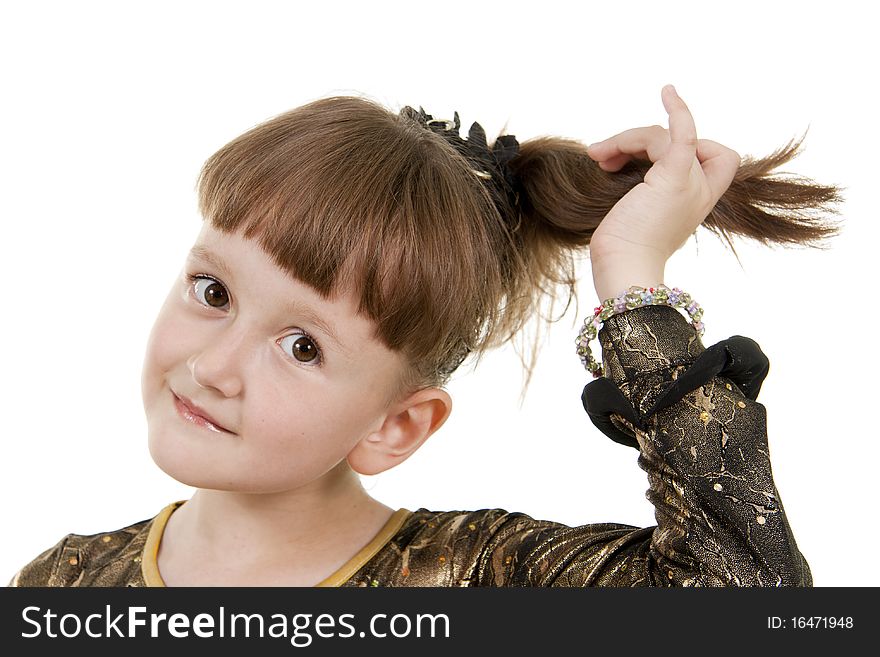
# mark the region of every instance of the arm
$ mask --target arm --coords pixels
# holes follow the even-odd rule
[[[606,417],[614,422],[601,429],[620,443],[629,440],[639,449],[638,465],[648,473],[648,498],[656,508],[657,526],[644,528],[608,523],[568,527],[513,514],[500,524],[481,555],[479,571],[483,585],[528,586],[812,586],[809,566],[798,549],[773,480],[768,453],[765,407],[753,400],[767,371],[766,360],[755,342],[738,335],[706,350],[681,312],[667,306],[645,306],[611,317],[599,333],[607,376],[586,385],[582,399],[592,419]],[[678,383],[700,381],[693,389]],[[721,369],[735,378],[712,374]]]
[[[671,585],[812,586],[810,569],[798,549],[772,477],[767,438],[765,407],[754,400],[768,368],[755,354],[763,357],[756,343],[738,336],[729,340],[741,361],[729,365],[730,377],[712,375],[712,353],[707,352],[683,316],[675,309],[663,306],[648,306],[610,317],[600,332],[604,364],[610,380],[634,412],[629,418],[611,415],[621,429],[639,442],[639,466],[647,472],[650,486],[647,497],[655,506],[658,525],[652,533],[643,566],[645,577],[653,583],[665,582]],[[598,381],[585,387],[584,404],[589,407],[590,390]],[[690,375],[697,386],[676,384]],[[751,353],[745,348],[750,341],[755,347]]]

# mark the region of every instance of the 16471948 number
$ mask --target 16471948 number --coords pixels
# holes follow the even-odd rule
[[[785,618],[777,616],[768,616],[768,629],[852,629],[854,625],[853,617],[848,616],[842,616],[838,617],[830,616],[794,616]]]

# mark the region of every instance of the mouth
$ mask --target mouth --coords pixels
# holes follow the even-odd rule
[[[185,420],[195,425],[216,433],[233,433],[218,423],[205,412],[188,399],[180,396],[172,391],[175,407],[179,415]]]

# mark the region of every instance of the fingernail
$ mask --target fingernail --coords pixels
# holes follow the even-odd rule
[[[674,95],[678,96],[677,92],[674,86],[675,85],[670,84],[668,85],[667,85]]]

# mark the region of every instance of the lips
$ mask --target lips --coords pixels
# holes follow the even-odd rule
[[[217,421],[203,409],[186,397],[178,394],[172,391],[178,412],[186,419],[215,432],[219,432],[232,433]]]

